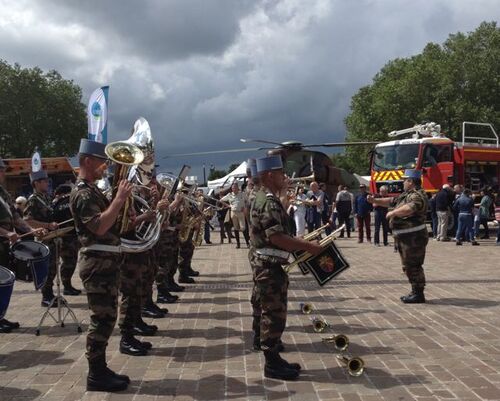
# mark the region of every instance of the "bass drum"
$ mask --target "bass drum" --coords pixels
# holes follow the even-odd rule
[[[3,319],[7,311],[10,301],[14,285],[15,279],[15,275],[8,269],[0,265],[0,319]]]

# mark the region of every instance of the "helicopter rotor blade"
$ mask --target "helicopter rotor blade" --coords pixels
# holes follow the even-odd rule
[[[263,143],[275,145],[281,147],[283,146],[283,144],[278,142],[270,141],[266,140],[254,139],[242,138],[241,137],[240,142],[245,143]]]
[[[360,146],[375,145],[381,142],[337,142],[339,143],[334,143],[314,144],[309,144],[303,145],[304,148],[315,147],[339,147],[356,146]]]
[[[201,152],[185,153],[172,154],[168,154],[162,157],[163,159],[168,158],[176,157],[189,156],[199,156],[213,154],[233,153],[240,152],[249,152],[262,150],[262,148],[245,148],[247,149],[239,148],[241,149],[236,149],[218,150]]]

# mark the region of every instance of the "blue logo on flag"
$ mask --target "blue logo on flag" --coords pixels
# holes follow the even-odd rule
[[[91,110],[92,115],[97,119],[99,119],[100,118],[102,114],[102,110],[100,105],[98,102],[94,102],[92,105]]]

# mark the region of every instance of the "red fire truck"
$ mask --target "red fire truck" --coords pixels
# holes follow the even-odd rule
[[[416,169],[422,171],[423,189],[429,194],[439,191],[444,184],[461,184],[477,193],[482,187],[490,187],[498,194],[500,178],[500,153],[499,138],[492,125],[484,123],[464,122],[462,126],[462,142],[455,142],[448,138],[442,133],[439,125],[434,123],[428,123],[389,133],[389,137],[396,137],[412,133],[412,138],[391,140],[376,145],[372,154],[371,165],[371,191],[375,193],[383,185],[387,186],[391,195],[397,195],[403,191],[403,183],[402,176],[405,169]],[[485,136],[466,136],[466,128],[472,125],[487,127]]]

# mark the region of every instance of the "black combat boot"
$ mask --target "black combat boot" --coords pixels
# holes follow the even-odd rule
[[[185,287],[177,284],[174,279],[173,276],[170,276],[166,278],[165,288],[167,291],[176,292],[181,292],[185,290]]]
[[[0,326],[5,326],[10,328],[11,329],[18,329],[20,326],[21,325],[17,322],[13,322],[9,321],[5,318],[0,320]]]
[[[76,296],[81,294],[81,290],[79,290],[73,287],[71,282],[66,282],[68,283],[63,283],[64,288],[63,293],[64,295],[69,296]]]
[[[126,375],[118,375],[106,366],[105,357],[104,356],[96,358],[93,360],[89,360],[89,372],[87,378],[87,391],[95,391],[114,392],[121,391],[126,389],[130,380]]]
[[[184,269],[179,269],[179,280],[178,278],[179,283],[195,284],[195,280],[187,274],[187,269],[183,268]]]
[[[412,287],[412,292],[406,296],[403,296],[400,298],[403,303],[410,304],[424,303],[426,302],[424,294],[424,288],[413,286]]]
[[[187,275],[191,277],[196,277],[200,275],[199,271],[193,270],[191,266],[191,264],[185,271]]]
[[[121,353],[134,356],[143,356],[147,355],[147,350],[140,341],[135,338],[132,334],[124,334],[121,339],[119,349]]]
[[[163,311],[156,305],[152,302],[147,302],[141,309],[141,315],[144,317],[148,317],[160,319],[158,318],[164,318],[167,314]]]
[[[265,358],[264,377],[285,380],[296,380],[299,376],[299,370],[289,368],[284,365],[281,358],[276,350],[265,350],[264,353]]]
[[[51,287],[50,289],[43,291],[42,292],[42,297],[41,306],[44,307],[48,307],[52,301],[55,297],[55,296]],[[53,303],[52,308],[57,308],[58,304],[57,301]]]
[[[260,338],[260,325],[261,317],[259,316],[254,316],[253,319],[252,329],[254,334],[253,341],[253,350],[256,351],[261,351]]]
[[[238,250],[240,247],[240,239],[239,232],[238,230],[234,230],[234,234],[236,241],[237,244],[236,247]]]
[[[2,321],[0,321],[0,333],[10,333],[12,331],[12,327],[10,325],[6,324]]]
[[[180,298],[176,295],[171,294],[169,291],[162,287],[158,287],[158,290],[157,303],[174,303]]]
[[[155,325],[149,325],[146,323],[141,319],[135,324],[134,328],[133,333],[137,335],[148,336],[154,336],[159,328]]]

